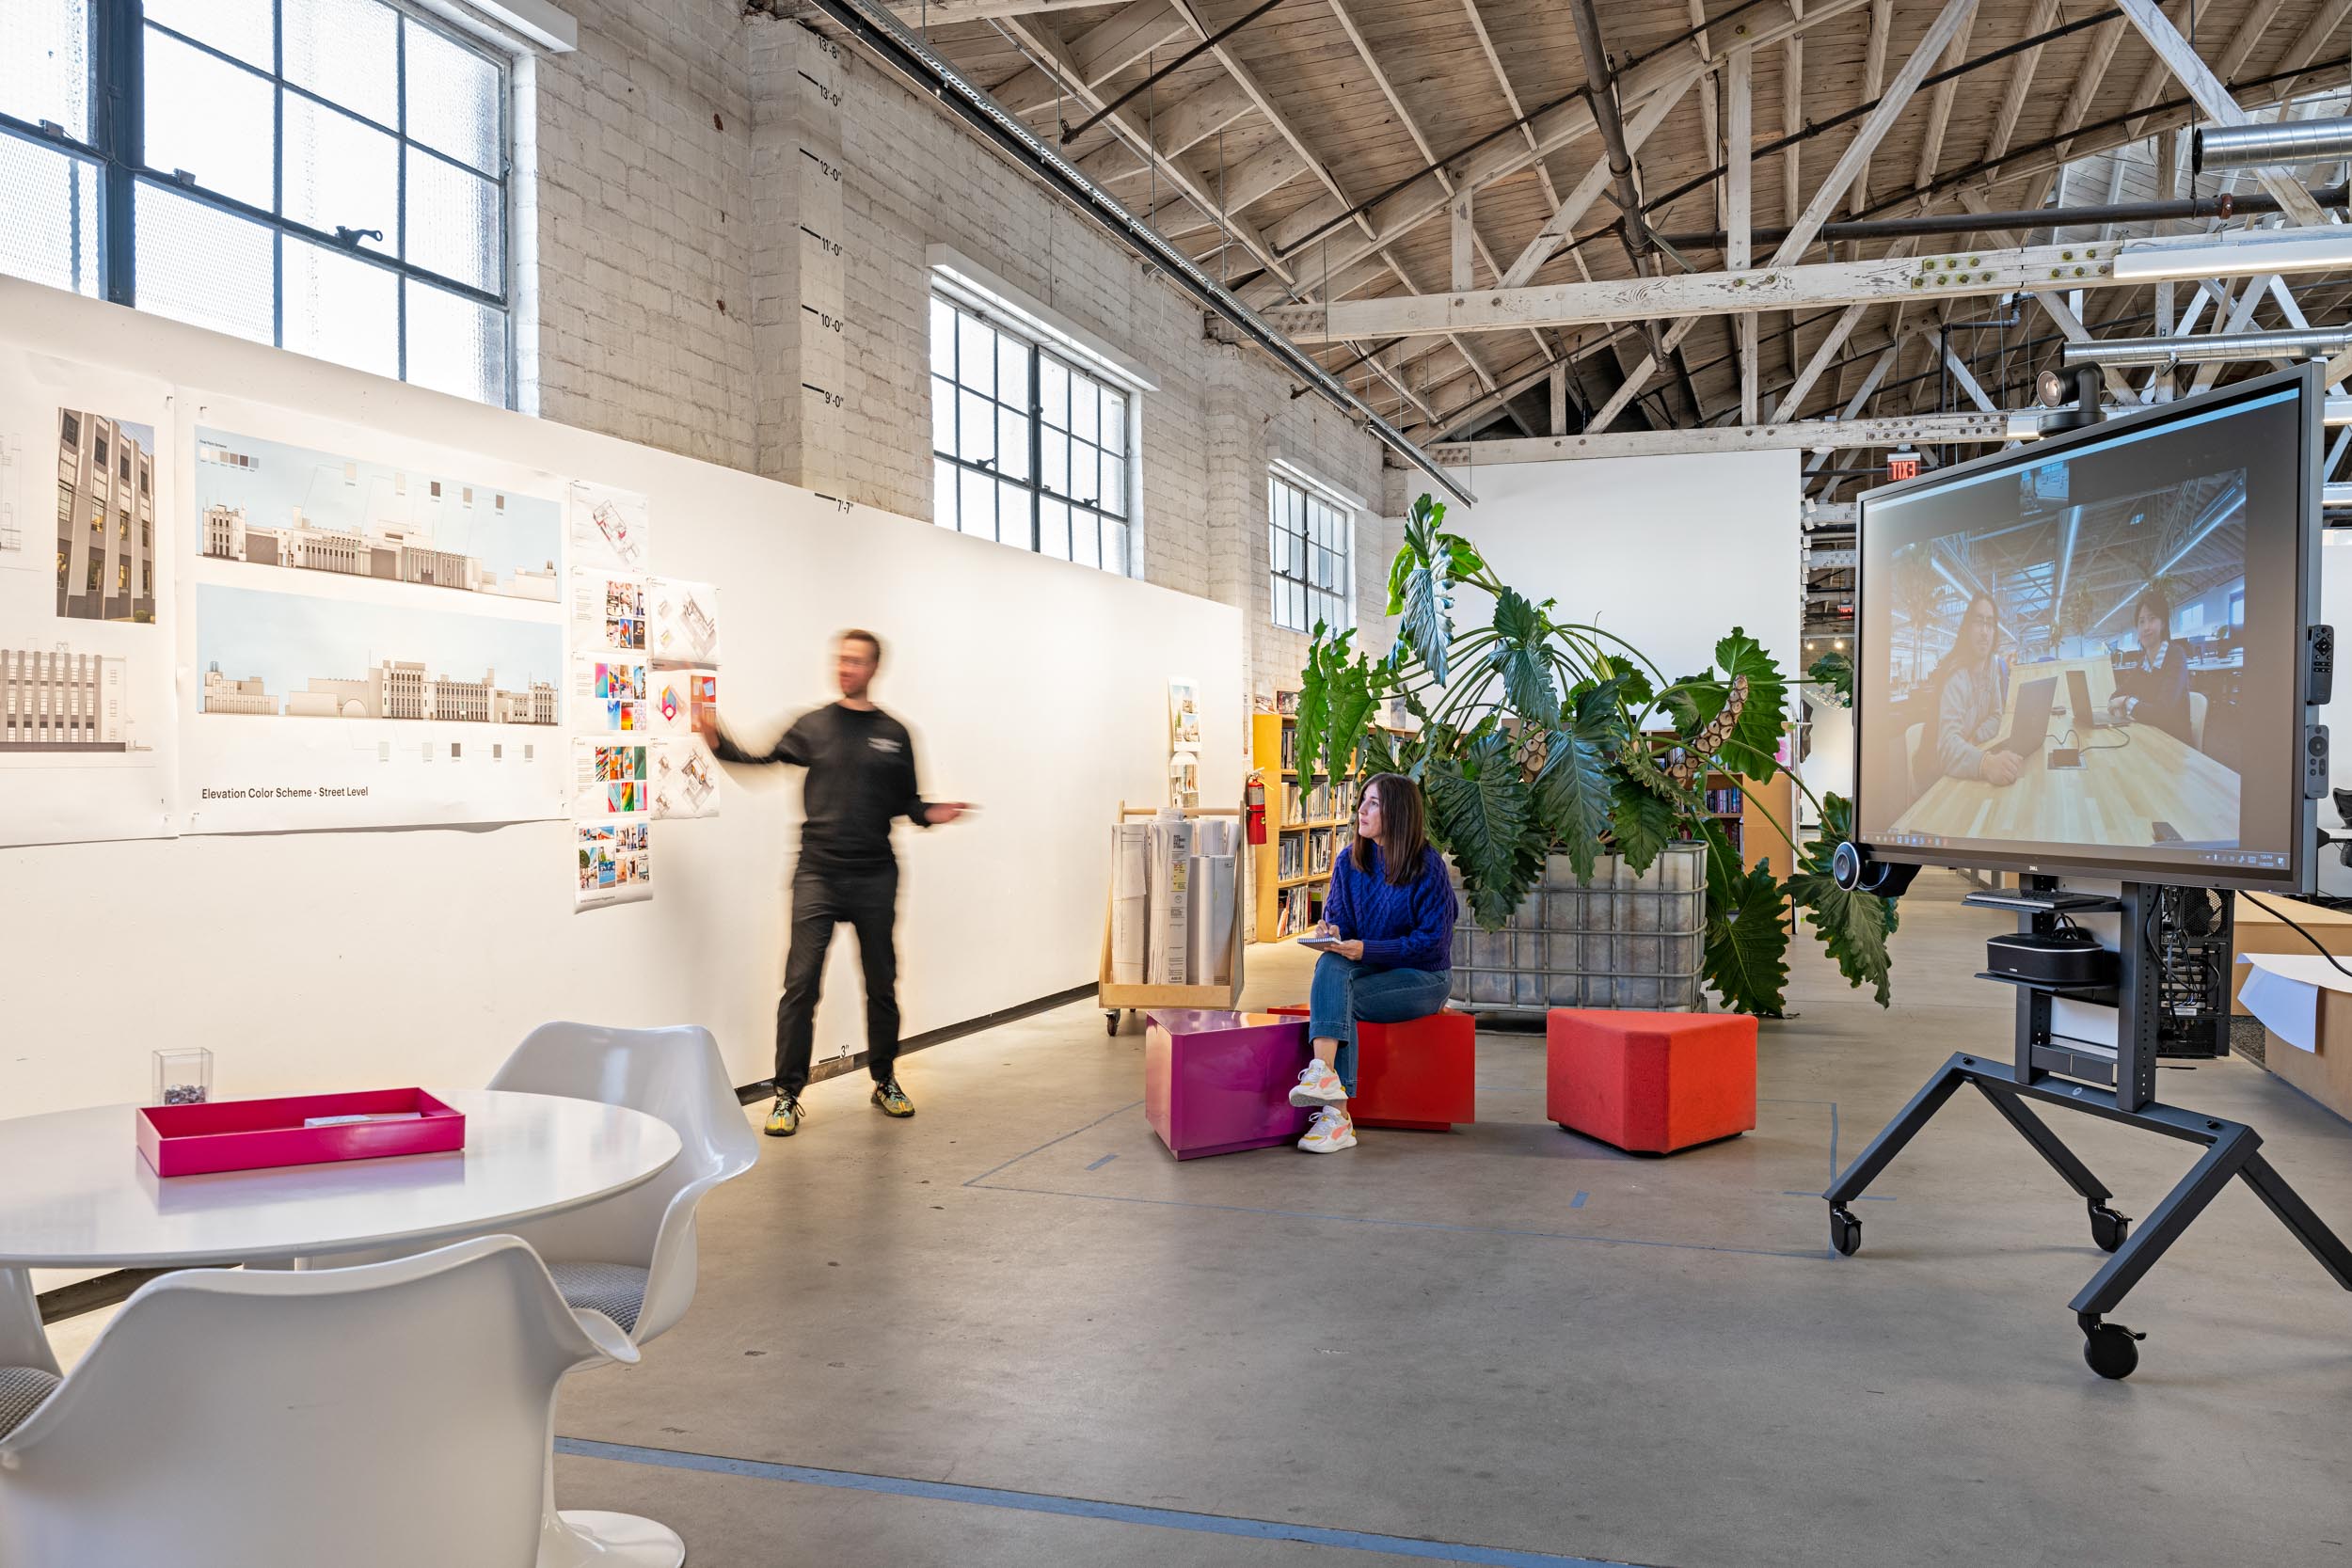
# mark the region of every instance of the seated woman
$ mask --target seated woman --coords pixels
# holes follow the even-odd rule
[[[2187,644],[2169,639],[2170,606],[2165,596],[2153,586],[2142,593],[2135,611],[2136,635],[2140,652],[2138,668],[2116,671],[2114,695],[2108,703],[2110,717],[2120,722],[2147,722],[2184,741],[2193,740],[2189,696],[2190,674]]]
[[[1352,847],[1336,857],[1320,935],[1336,941],[1317,960],[1310,998],[1310,1032],[1314,1058],[1289,1094],[1292,1104],[1320,1108],[1298,1147],[1312,1152],[1335,1152],[1358,1142],[1344,1102],[1356,1091],[1357,1025],[1360,1022],[1399,1022],[1440,1011],[1448,994],[1456,901],[1442,858],[1425,842],[1423,804],[1417,784],[1399,774],[1380,774],[1365,782]]]
[[[1997,605],[1990,594],[1979,592],[1971,597],[1953,646],[1934,676],[1938,689],[1936,730],[1932,753],[1935,773],[2004,786],[2015,784],[2022,770],[2022,759],[2010,752],[1991,749],[2001,735],[2009,684],[2007,664],[1995,656],[2000,628]]]

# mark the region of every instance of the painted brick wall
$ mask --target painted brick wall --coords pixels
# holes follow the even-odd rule
[[[517,210],[517,258],[525,277],[526,406],[555,419],[790,482],[804,478],[790,334],[798,313],[788,23],[741,16],[735,0],[570,0],[581,35],[578,53],[538,59],[524,72],[517,148],[534,175]],[[1265,509],[1266,464],[1277,452],[1365,501],[1356,553],[1364,646],[1383,650],[1387,543],[1379,447],[1318,398],[1301,398],[1263,356],[1206,341],[1199,309],[924,100],[852,51],[841,75],[847,384],[846,490],[850,499],[920,518],[931,515],[928,246],[951,245],[1115,346],[1158,384],[1140,405],[1140,574],[1154,582],[1238,605],[1251,629],[1248,669],[1259,692],[1294,682],[1307,641],[1271,625]]]

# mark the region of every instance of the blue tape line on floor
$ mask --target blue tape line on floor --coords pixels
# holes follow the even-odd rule
[[[1287,1541],[1403,1558],[1485,1565],[1488,1568],[1628,1568],[1619,1561],[1436,1541],[1025,1492],[747,1460],[686,1451],[559,1437],[556,1451],[569,1455],[677,1469],[735,1476],[1264,1541]]]
[[[1118,1158],[1117,1152],[1103,1155],[1085,1168],[1090,1172],[1098,1169]]]

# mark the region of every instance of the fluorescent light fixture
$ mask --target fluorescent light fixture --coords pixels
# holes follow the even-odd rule
[[[2338,225],[2323,229],[2287,229],[2229,233],[2213,239],[2141,242],[2124,245],[2115,257],[2112,275],[2118,281],[2151,281],[2278,273],[2322,271],[2352,268],[2352,226]]]

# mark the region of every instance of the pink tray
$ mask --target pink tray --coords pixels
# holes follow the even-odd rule
[[[135,1119],[139,1149],[160,1177],[170,1177],[453,1150],[465,1147],[465,1116],[417,1087],[143,1108]],[[314,1117],[421,1111],[421,1119],[305,1128],[304,1119]]]

